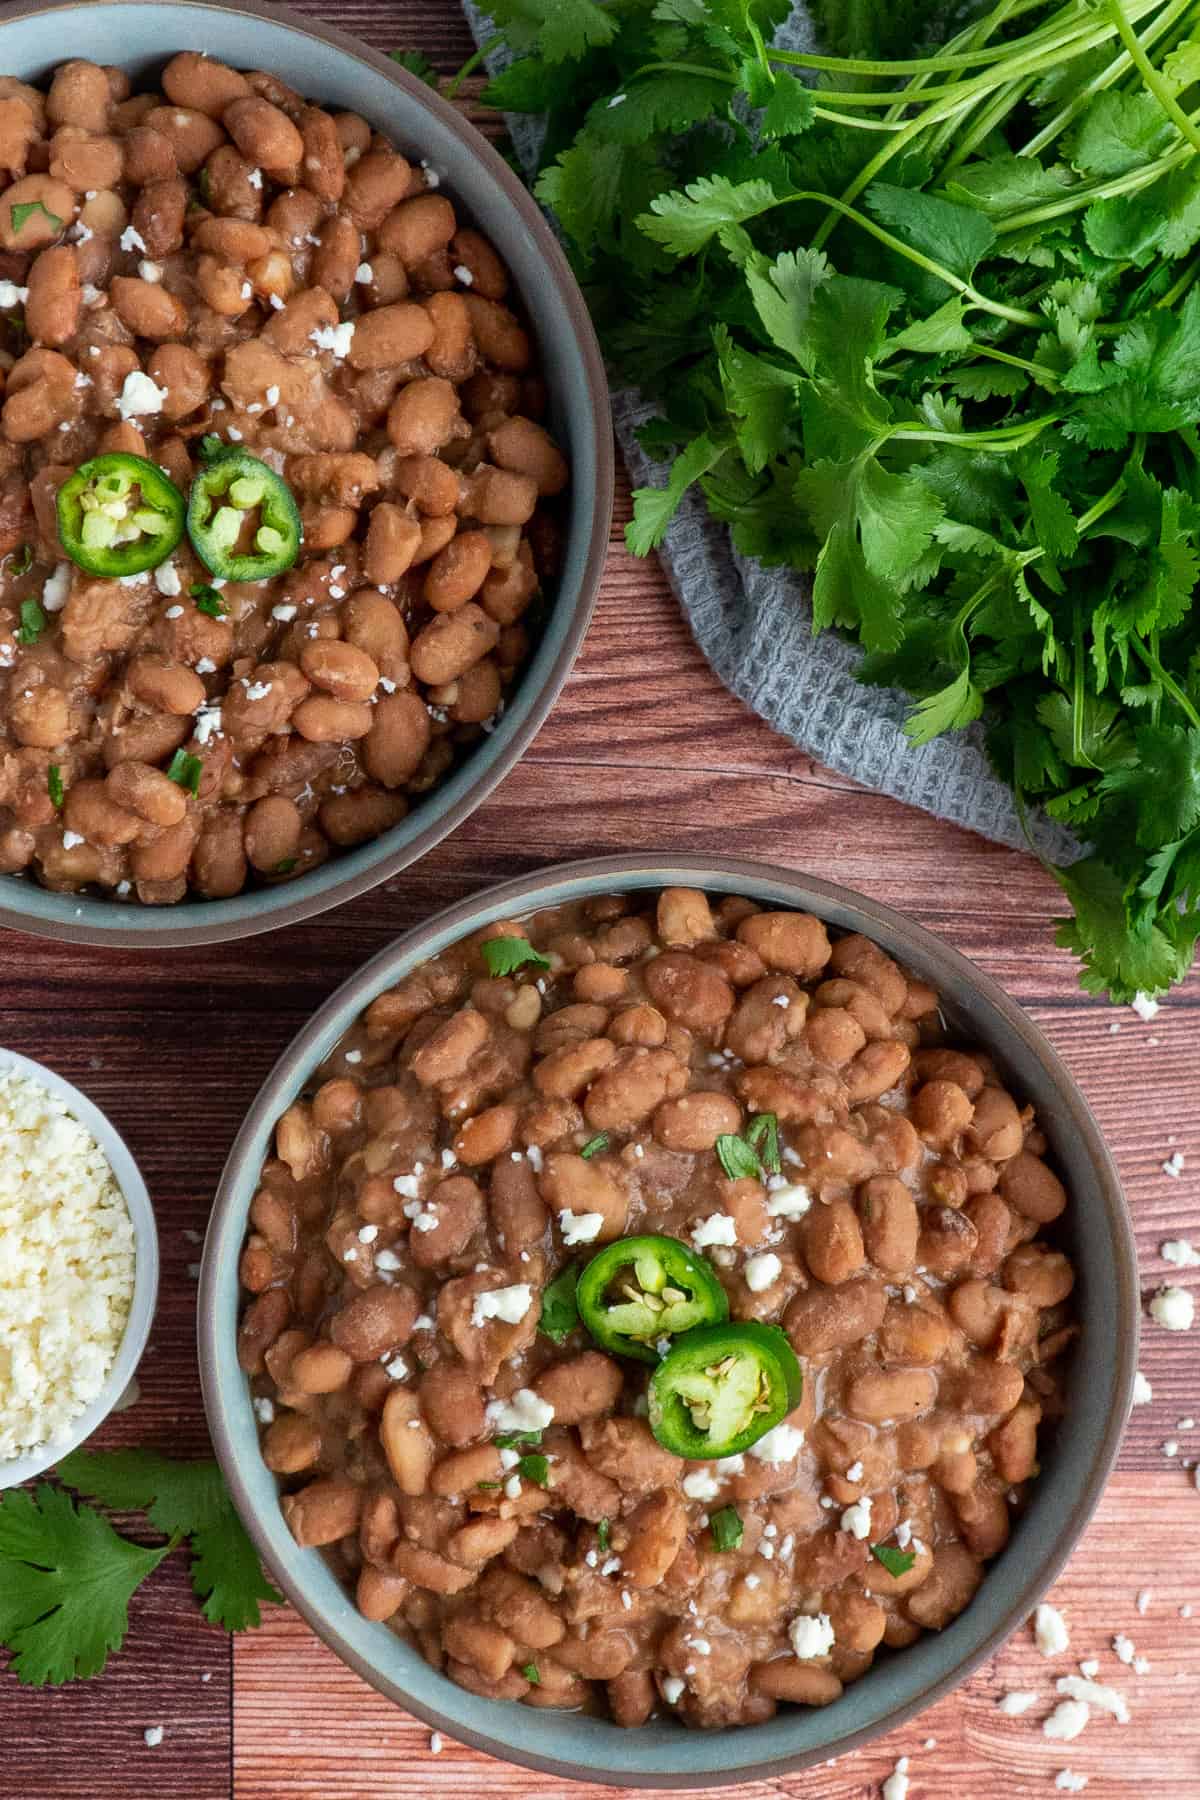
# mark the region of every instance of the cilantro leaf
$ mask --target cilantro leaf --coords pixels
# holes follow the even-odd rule
[[[20,609],[20,625],[15,634],[17,641],[23,645],[30,646],[37,643],[48,622],[46,615],[41,606],[36,600],[28,599],[21,602]]]
[[[719,175],[697,179],[683,190],[660,195],[651,202],[651,213],[636,221],[643,233],[678,257],[693,256],[723,229],[760,215],[776,204],[778,196],[768,181],[757,179],[736,184]]]
[[[388,53],[390,59],[436,91],[440,82],[438,71],[426,55],[418,50],[393,50]]]
[[[11,1668],[22,1683],[34,1686],[54,1685],[100,1673],[111,1653],[121,1648],[128,1628],[128,1604],[135,1590],[175,1546],[143,1548],[118,1535],[102,1516],[88,1506],[76,1506],[68,1495],[43,1482],[35,1491],[9,1490],[0,1504],[0,1641],[12,1654]]]
[[[539,1685],[541,1680],[538,1666],[532,1661],[521,1667],[521,1673],[525,1680],[532,1685]]]
[[[61,809],[65,795],[64,786],[59,765],[50,764],[47,771],[47,792],[52,803],[56,809]]]
[[[711,1515],[709,1523],[714,1549],[720,1553],[738,1549],[743,1541],[744,1527],[741,1516],[733,1505],[726,1505]]]
[[[168,778],[197,798],[200,785],[205,766],[200,758],[181,749],[176,751],[166,771]]]
[[[661,132],[682,132],[699,122],[715,117],[727,107],[731,89],[717,77],[687,71],[667,72],[629,83],[624,92],[601,100],[589,114],[589,130],[597,139],[627,145],[641,144]]]
[[[740,1136],[735,1134],[719,1134],[715,1142],[715,1151],[725,1175],[731,1180],[750,1178],[761,1178],[763,1172],[761,1162],[755,1149]]]
[[[776,73],[774,84],[761,118],[761,131],[765,139],[775,139],[801,135],[809,130],[815,119],[816,94],[788,72]]]
[[[216,1461],[180,1462],[150,1450],[136,1449],[103,1453],[78,1450],[62,1460],[55,1472],[67,1485],[109,1507],[122,1510],[141,1509],[157,1529],[174,1537],[190,1538],[192,1585],[208,1621],[233,1631],[260,1625],[259,1603],[281,1598],[265,1578],[256,1552],[236,1512]]]
[[[610,1140],[608,1132],[600,1132],[591,1137],[581,1148],[579,1154],[585,1160],[589,1160],[609,1147]]]
[[[1074,908],[1074,918],[1057,921],[1056,942],[1075,953],[1083,964],[1081,984],[1089,993],[1108,994],[1115,1003],[1130,1003],[1138,992],[1155,995],[1182,977],[1188,967],[1178,948],[1152,919],[1131,927],[1122,880],[1104,860],[1094,857],[1053,873]]]
[[[908,1572],[913,1566],[916,1560],[915,1552],[902,1550],[885,1544],[871,1545],[871,1554],[892,1577],[898,1577]]]
[[[488,13],[497,27],[503,29],[511,47],[520,54],[536,50],[550,64],[579,59],[591,49],[608,44],[618,30],[615,19],[592,0],[488,0]]]
[[[520,1458],[516,1466],[515,1473],[539,1486],[548,1486],[549,1468],[549,1460],[545,1454],[529,1454]]]
[[[867,207],[894,235],[965,281],[970,279],[981,259],[990,251],[997,238],[992,224],[980,211],[919,191],[876,181],[867,189]]]
[[[485,940],[480,946],[481,955],[489,974],[494,977],[505,977],[528,965],[544,970],[551,969],[551,962],[524,936],[502,936]]]
[[[1096,177],[1120,176],[1158,155],[1174,137],[1174,129],[1156,99],[1146,91],[1126,93],[1112,87],[1097,94],[1090,100],[1066,145],[1072,166],[1081,174]]]
[[[189,589],[189,595],[196,601],[196,610],[214,618],[226,617],[227,610],[218,590],[210,584],[202,583],[193,583]]]
[[[610,1547],[611,1533],[611,1526],[608,1518],[604,1517],[597,1523],[597,1543],[600,1553],[607,1553]]]
[[[41,212],[55,232],[61,230],[64,222],[62,218],[56,215],[39,199],[26,203],[18,203],[10,206],[10,216],[11,228],[14,234],[19,234],[30,217],[37,213]]]
[[[798,399],[800,371],[785,369],[735,344],[726,328],[720,325],[714,334],[721,380],[729,412],[735,421],[736,443],[747,468],[752,474],[761,471],[782,446],[790,446],[799,422]]]
[[[579,1322],[576,1292],[579,1270],[578,1265],[573,1263],[562,1270],[543,1290],[539,1330],[556,1344],[562,1344]]]
[[[685,492],[702,476],[715,467],[726,453],[729,445],[701,433],[673,463],[664,488],[640,488],[633,491],[634,515],[625,531],[626,546],[634,555],[645,556],[660,544]]]

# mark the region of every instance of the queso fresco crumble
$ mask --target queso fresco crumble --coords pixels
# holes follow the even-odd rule
[[[133,1294],[135,1259],[134,1232],[125,1202],[102,1150],[60,1097],[14,1070],[0,1071],[0,1333],[0,1459],[9,1459],[61,1438],[102,1389],[122,1340]]]

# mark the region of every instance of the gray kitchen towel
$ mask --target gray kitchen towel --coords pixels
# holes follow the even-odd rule
[[[832,630],[812,636],[809,580],[787,569],[767,569],[735,553],[726,527],[709,518],[702,495],[692,489],[669,527],[659,554],[667,577],[702,651],[724,684],[770,725],[823,764],[864,784],[1010,846],[1028,847],[1010,790],[995,776],[986,757],[979,725],[915,748],[903,733],[906,699],[899,691],[863,686],[854,676],[862,652]],[[634,486],[665,486],[669,466],[650,458],[636,440],[636,428],[656,410],[633,390],[614,391],[611,404],[617,438]],[[1066,863],[1080,854],[1073,838],[1041,813],[1030,814],[1030,833],[1042,855]],[[528,173],[537,165],[540,123],[524,115],[507,116],[515,153]],[[800,6],[776,35],[778,44],[798,50],[812,45],[811,24]],[[477,44],[494,35],[494,25],[472,0],[462,2]],[[485,59],[494,72],[510,59],[501,51]]]

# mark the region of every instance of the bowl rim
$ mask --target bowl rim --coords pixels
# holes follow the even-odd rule
[[[379,952],[335,991],[291,1042],[265,1081],[240,1128],[220,1180],[204,1248],[197,1321],[202,1393],[216,1452],[247,1528],[288,1598],[322,1640],[368,1683],[429,1725],[479,1750],[545,1774],[647,1789],[699,1788],[762,1779],[813,1766],[881,1737],[945,1695],[978,1669],[1031,1613],[1070,1557],[1098,1503],[1117,1456],[1132,1400],[1141,1319],[1135,1242],[1116,1167],[1080,1088],[1038,1026],[985,972],[926,928],[882,902],[802,872],[747,859],[663,851],[566,862],[499,883],[438,912]],[[338,1624],[308,1592],[307,1574],[290,1557],[283,1567],[242,1476],[228,1409],[238,1374],[233,1345],[221,1341],[218,1294],[228,1255],[236,1259],[245,1225],[232,1223],[248,1205],[258,1175],[253,1140],[272,1123],[365,1003],[426,956],[497,919],[514,918],[575,896],[563,888],[591,892],[678,884],[769,896],[773,902],[810,910],[838,927],[863,931],[903,960],[967,984],[1019,1038],[1064,1108],[1094,1173],[1097,1215],[1109,1234],[1116,1276],[1113,1303],[1118,1323],[1105,1426],[1087,1453],[1087,1473],[1051,1544],[1016,1575],[997,1623],[944,1673],[864,1726],[851,1724],[816,1747],[755,1760],[752,1731],[734,1734],[745,1742],[745,1760],[683,1774],[566,1761],[504,1740],[414,1697],[347,1641]]]
[[[128,1210],[135,1238],[134,1286],[124,1333],[105,1382],[95,1400],[79,1415],[64,1438],[38,1447],[20,1457],[0,1460],[0,1492],[39,1476],[87,1441],[114,1411],[133,1379],[144,1352],[155,1315],[159,1280],[159,1246],[156,1220],[147,1185],[124,1138],[103,1111],[83,1093],[54,1070],[18,1052],[0,1047],[0,1075],[12,1069],[64,1100],[71,1115],[87,1129],[104,1154]]]
[[[483,804],[524,755],[557,700],[573,667],[594,612],[610,536],[615,486],[615,455],[607,378],[595,330],[581,292],[559,242],[532,195],[484,135],[449,102],[399,64],[347,32],[268,0],[89,0],[88,13],[110,4],[189,14],[215,10],[236,18],[248,15],[283,32],[304,37],[372,69],[462,141],[514,210],[515,221],[540,255],[578,352],[583,388],[587,396],[594,472],[589,529],[581,554],[579,583],[569,615],[564,614],[563,636],[535,694],[531,689],[519,724],[505,735],[503,724],[490,741],[498,746],[483,768],[408,841],[350,873],[338,873],[362,847],[332,859],[290,885],[253,890],[259,907],[245,917],[213,916],[212,910],[236,907],[243,895],[228,901],[190,901],[168,909],[133,908],[89,895],[63,895],[73,916],[39,917],[7,898],[9,882],[0,880],[0,926],[56,941],[150,950],[182,948],[235,941],[297,924],[372,890],[422,858]],[[9,0],[0,19],[0,39],[5,27],[35,18],[82,11],[81,0]],[[451,779],[461,778],[472,762],[468,758]],[[526,681],[539,656],[535,645]],[[439,789],[428,797],[436,810]]]

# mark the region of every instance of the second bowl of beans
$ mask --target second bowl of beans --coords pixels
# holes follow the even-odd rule
[[[201,1290],[201,1349],[209,1423],[240,1506],[289,1595],[331,1645],[382,1690],[456,1736],[535,1767],[622,1783],[695,1786],[804,1768],[888,1729],[960,1680],[1031,1610],[1082,1530],[1115,1454],[1137,1355],[1137,1270],[1116,1176],[1081,1095],[1028,1018],[965,959],[890,909],[812,879],[750,863],[608,858],[509,883],[440,916],[371,963],[326,1005],[280,1063],[243,1128],[218,1195]],[[661,1413],[676,1326],[641,1347],[607,1329],[595,1295],[637,1304],[643,1287],[670,1307],[691,1293],[719,1336],[705,1378],[718,1381],[775,1330],[800,1362],[801,1387],[759,1390],[769,1429],[689,1448]],[[589,1288],[588,1271],[627,1244],[642,1255],[623,1285]],[[574,1282],[580,1318],[546,1332]],[[503,1447],[513,1429],[537,1439],[528,1458]],[[677,1284],[655,1288],[656,1256]]]

